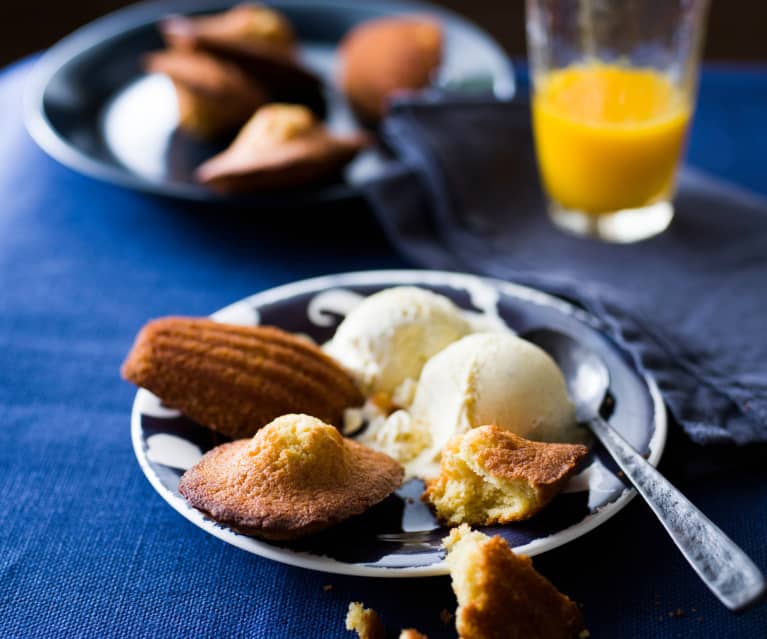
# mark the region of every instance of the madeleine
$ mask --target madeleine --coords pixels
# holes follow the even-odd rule
[[[441,61],[442,53],[442,31],[440,25],[432,19],[417,17],[395,17],[371,20],[356,27],[344,38],[340,46],[340,65],[339,83],[356,113],[363,121],[374,122],[379,121],[386,111],[390,97],[396,92],[418,90],[428,85]]]

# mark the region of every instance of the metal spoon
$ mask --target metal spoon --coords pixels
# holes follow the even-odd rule
[[[745,553],[650,464],[620,435],[600,417],[599,410],[609,385],[609,373],[606,365],[598,355],[568,335],[551,329],[538,329],[522,336],[543,349],[557,362],[565,378],[570,396],[575,404],[578,421],[588,427],[604,446],[651,508],[687,560],[710,590],[732,611],[740,610],[758,600],[765,592],[765,580],[758,568]]]

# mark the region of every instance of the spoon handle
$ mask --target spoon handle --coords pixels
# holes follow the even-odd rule
[[[739,610],[758,600],[765,591],[765,580],[757,567],[746,554],[647,461],[632,448],[630,444],[601,418],[595,417],[589,421],[589,426],[654,512],[685,557],[711,591],[732,611]]]

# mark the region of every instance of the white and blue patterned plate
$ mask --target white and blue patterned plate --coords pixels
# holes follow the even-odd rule
[[[656,466],[660,459],[666,440],[666,410],[654,382],[640,373],[630,359],[607,335],[600,320],[563,301],[535,290],[501,281],[460,274],[430,271],[376,271],[329,276],[291,284],[262,292],[218,311],[211,317],[222,322],[250,325],[265,324],[308,335],[320,343],[330,338],[340,320],[362,298],[384,288],[400,285],[417,285],[447,296],[463,309],[502,320],[517,333],[547,326],[565,331],[600,353],[609,367],[611,377],[609,422]],[[419,498],[424,486],[418,479],[407,482],[398,492],[363,514],[325,532],[294,542],[269,542],[245,536],[215,522],[189,506],[177,491],[179,476],[211,448],[226,440],[167,407],[143,388],[135,396],[131,422],[133,445],[139,464],[152,485],[171,506],[191,522],[215,536],[243,550],[284,563],[327,572],[376,577],[417,577],[447,574],[440,542],[448,530],[440,526]],[[485,533],[502,535],[516,551],[533,556],[562,545],[595,528],[622,509],[634,495],[601,445],[595,442],[581,472],[571,479],[565,490],[546,509],[528,521],[482,529]]]

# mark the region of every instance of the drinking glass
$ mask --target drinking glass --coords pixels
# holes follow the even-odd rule
[[[660,233],[671,223],[677,169],[681,160],[694,105],[701,49],[709,0],[526,0],[528,47],[533,87],[532,114],[537,160],[551,219],[556,225],[577,234],[614,242],[634,242]]]

